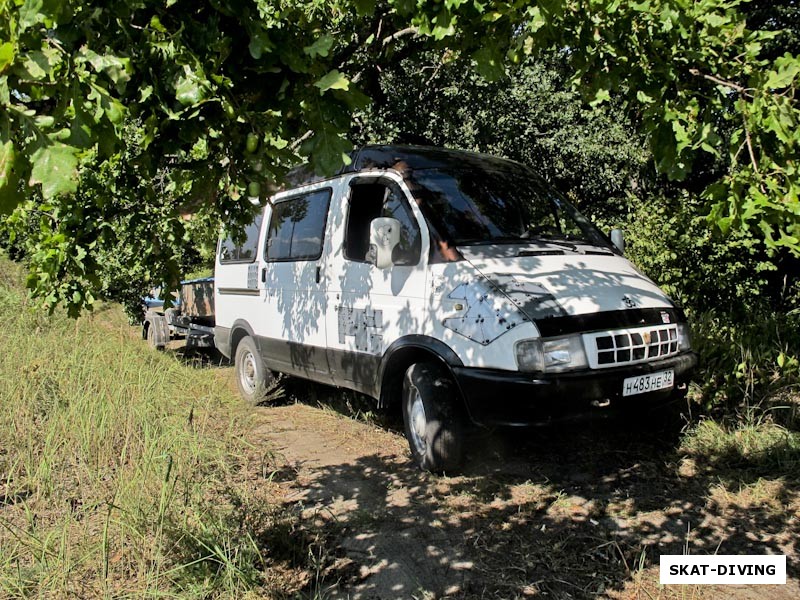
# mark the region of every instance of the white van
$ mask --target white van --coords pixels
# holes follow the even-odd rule
[[[620,235],[615,244],[527,167],[515,162],[479,154],[420,147],[365,147],[335,176],[322,180],[296,171],[292,188],[274,195],[248,231],[245,244],[220,241],[215,274],[216,346],[234,360],[238,386],[245,399],[257,401],[275,371],[363,392],[377,400],[380,407],[402,407],[406,434],[414,458],[423,469],[439,471],[455,468],[461,459],[466,425],[512,426],[536,424],[561,417],[606,410],[639,411],[684,396],[688,377],[696,362],[683,312],[651,281],[622,256]]]

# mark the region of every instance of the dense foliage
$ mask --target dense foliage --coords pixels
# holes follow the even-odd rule
[[[246,194],[259,195],[260,183],[274,183],[298,151],[311,156],[318,169],[331,170],[351,147],[341,134],[349,127],[349,112],[366,100],[338,69],[349,63],[355,46],[363,45],[375,24],[361,12],[363,7],[350,3],[224,1],[220,2],[82,1],[3,0],[0,6],[0,208],[5,213],[17,209],[5,223],[12,246],[26,254],[31,266],[29,288],[50,308],[61,302],[75,315],[98,296],[122,299],[134,297],[152,282],[174,286],[192,258],[184,250],[190,239],[196,247],[216,237],[219,222],[242,223],[250,218],[252,206],[243,200]]]
[[[747,6],[737,0],[645,0],[629,3],[616,0],[541,0],[534,3],[377,0],[121,0],[0,0],[0,209],[14,212],[4,229],[30,260],[30,288],[48,306],[63,303],[75,314],[99,296],[120,297],[117,279],[142,289],[146,278],[172,286],[191,258],[182,249],[189,238],[208,241],[219,222],[240,223],[249,218],[249,205],[238,200],[277,182],[285,166],[307,155],[317,170],[329,172],[346,159],[351,116],[372,98],[382,103],[380,73],[427,48],[470,63],[487,82],[503,78],[506,65],[555,49],[585,98],[595,107],[616,99],[646,138],[658,169],[674,181],[694,177],[713,206],[713,221],[723,230],[755,230],[768,249],[799,250],[796,156],[798,110],[794,97],[800,66],[796,56],[778,53],[769,29],[795,23],[794,1],[781,2],[774,12],[762,4]],[[124,246],[126,260],[109,275],[104,267]],[[744,8],[762,30],[747,29]]]
[[[381,90],[387,101],[371,105],[367,111],[356,116],[355,140],[364,143],[384,143],[396,141],[453,147],[509,157],[529,165],[567,194],[589,214],[605,221],[620,219],[628,212],[631,194],[653,184],[655,175],[643,136],[638,135],[626,118],[620,106],[607,104],[595,109],[588,107],[570,84],[563,58],[553,53],[509,67],[507,78],[490,83],[471,70],[469,61],[448,59],[447,54],[431,52],[408,58],[385,70],[380,78]]]

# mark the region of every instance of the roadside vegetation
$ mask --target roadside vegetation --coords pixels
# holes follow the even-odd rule
[[[247,446],[248,412],[241,412],[227,372],[175,352],[155,353],[140,340],[117,305],[102,305],[91,315],[75,320],[60,314],[49,316],[29,303],[20,267],[0,257],[0,341],[4,349],[0,361],[0,597],[214,597],[240,598],[247,589],[271,590],[265,572],[278,549],[301,564],[306,559],[302,545],[292,546],[293,516],[252,491],[251,480],[269,478],[272,469],[268,449]]]

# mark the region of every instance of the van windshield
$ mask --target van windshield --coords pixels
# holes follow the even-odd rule
[[[456,245],[499,243],[528,243],[536,241],[569,240],[610,248],[608,239],[566,200],[524,166],[513,163],[491,164],[491,168],[442,169],[404,169],[404,176],[426,219],[445,240]]]

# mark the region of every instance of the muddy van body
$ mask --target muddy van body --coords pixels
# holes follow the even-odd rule
[[[276,371],[358,391],[375,398],[381,407],[401,407],[412,455],[422,468],[442,471],[459,465],[467,426],[521,426],[600,411],[641,412],[681,397],[697,357],[691,351],[685,315],[657,286],[624,258],[619,238],[615,244],[529,168],[515,162],[479,154],[418,147],[365,147],[336,175],[325,180],[295,172],[293,187],[272,196],[240,245],[221,239],[215,268],[216,346],[235,362],[239,390],[247,400],[257,401]]]

